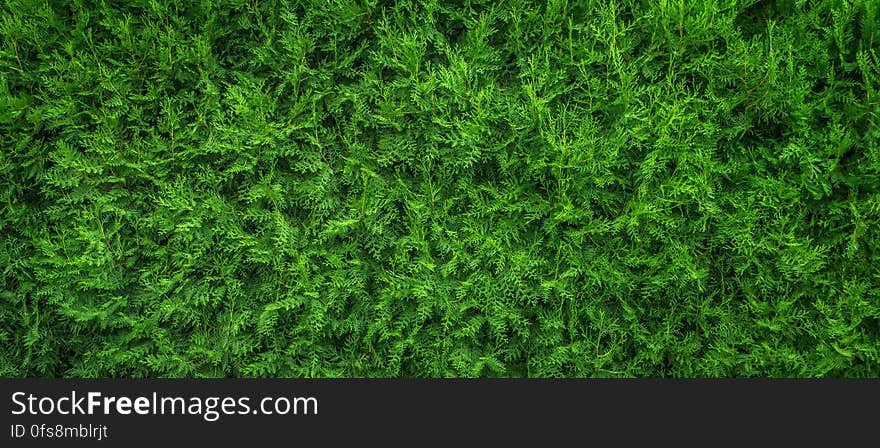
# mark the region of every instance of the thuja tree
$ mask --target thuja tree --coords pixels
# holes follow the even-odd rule
[[[0,375],[60,377],[575,376],[879,376],[880,365],[880,6],[875,0],[400,1],[6,1],[0,20]]]

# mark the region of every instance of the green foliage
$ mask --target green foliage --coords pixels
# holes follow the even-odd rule
[[[880,377],[880,4],[874,0],[678,0],[424,1],[337,0],[176,2],[164,0],[119,2],[6,0],[0,17],[0,375],[60,377],[592,376],[675,377],[782,376]]]

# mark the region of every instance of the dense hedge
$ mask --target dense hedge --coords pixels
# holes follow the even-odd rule
[[[57,377],[346,376],[880,376],[880,3],[875,0],[752,0],[362,1],[6,1],[0,15],[0,375]]]

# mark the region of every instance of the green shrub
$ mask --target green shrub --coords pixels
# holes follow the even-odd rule
[[[399,1],[5,1],[0,14],[0,200],[0,375],[16,377],[632,376],[636,377],[819,376],[876,377],[880,375],[880,7],[876,0],[713,0]]]

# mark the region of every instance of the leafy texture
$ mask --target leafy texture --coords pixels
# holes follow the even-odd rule
[[[0,375],[54,377],[325,377],[632,376],[636,377],[819,376],[880,377],[880,3],[874,0],[709,0],[399,1],[6,1],[0,17]]]

